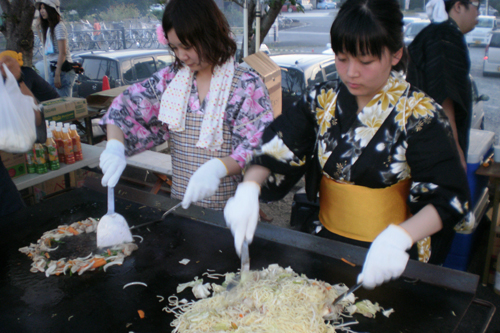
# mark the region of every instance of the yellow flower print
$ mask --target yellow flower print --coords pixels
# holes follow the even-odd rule
[[[365,109],[357,117],[364,126],[362,128],[361,126],[355,129],[355,140],[360,142],[360,147],[365,147],[370,141],[386,119],[386,115],[383,114],[379,108],[371,109]]]
[[[404,92],[406,88],[406,84],[396,79],[391,76],[386,84],[379,93],[376,94],[373,98],[365,107],[370,107],[377,104],[380,100],[382,110],[384,111],[391,105],[395,105],[395,104]]]
[[[317,97],[318,103],[322,110],[323,109],[327,109],[327,108],[332,101],[333,101],[336,94],[335,93],[333,89],[329,89],[326,93],[325,90],[321,90],[321,94]]]
[[[320,135],[324,135],[328,129],[331,125],[333,116],[335,113],[335,109],[336,95],[332,88],[326,92],[323,89],[317,99],[319,107],[316,108],[316,114],[317,124],[320,125]],[[335,124],[337,122],[333,119]]]
[[[326,142],[322,140],[321,140],[318,145],[318,157],[321,167],[324,168],[324,166],[326,163],[332,152],[330,151],[326,151]]]
[[[290,166],[300,167],[301,166],[305,164],[306,162],[306,157],[304,157],[301,161],[300,159],[298,163],[292,160],[289,164],[290,164]]]
[[[269,155],[282,162],[285,162],[293,158],[294,155],[279,137],[275,136],[272,140],[264,144],[261,149],[263,154]]]
[[[400,127],[403,127],[406,122],[407,122],[409,117],[412,116],[417,119],[429,117],[433,117],[434,115],[435,108],[430,98],[426,97],[424,93],[418,92],[413,92],[412,96],[407,99],[405,97],[401,98],[397,105],[396,109],[398,113],[395,119]]]

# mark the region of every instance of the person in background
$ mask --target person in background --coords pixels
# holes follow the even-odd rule
[[[94,30],[93,32],[94,40],[97,40],[98,36],[101,34],[100,29],[101,31],[101,26],[99,22],[98,21],[97,17],[94,17],[93,30]]]
[[[54,99],[60,97],[54,87],[53,87],[39,75],[36,72],[32,67],[23,66],[24,62],[23,61],[22,53],[18,53],[14,51],[8,50],[0,53],[0,57],[6,55],[11,57],[16,60],[21,67],[21,79],[29,90],[39,102]]]
[[[182,207],[187,208],[191,203],[221,211],[236,189],[237,181],[233,176],[240,175],[255,148],[259,146],[263,130],[273,119],[272,107],[266,86],[256,72],[235,63],[236,42],[231,38],[230,26],[214,0],[171,0],[167,3],[162,20],[162,26],[157,31],[160,41],[168,45],[175,55],[174,63],[161,70],[145,81],[132,85],[114,100],[106,115],[101,119],[101,124],[106,126],[108,142],[100,158],[100,165],[103,172],[102,185],[114,187],[126,165],[125,155],[129,156],[158,145],[171,138],[171,150],[173,171],[171,197],[182,201]]]
[[[72,59],[68,42],[68,33],[65,24],[61,21],[60,0],[38,0],[35,4],[36,8],[40,11],[40,16],[39,21],[41,28],[41,39],[44,44],[45,53],[49,62],[49,82],[56,90],[61,97],[72,96],[73,86],[76,78],[76,74],[71,65]],[[43,60],[38,64],[35,66],[39,69],[43,68]],[[40,76],[45,77],[43,70]]]
[[[97,17],[94,17],[93,30],[94,30],[92,34],[93,34],[93,37],[92,37],[94,41],[97,41],[101,39],[101,26],[99,22],[98,21]],[[100,42],[97,43],[99,47],[100,49]]]
[[[407,82],[421,89],[441,105],[450,122],[458,149],[462,165],[466,169],[466,158],[472,115],[472,102],[471,83],[469,75],[471,63],[464,35],[473,29],[477,23],[478,9],[481,1],[457,0],[444,0],[444,6],[449,18],[442,23],[432,23],[421,31],[415,38],[408,48],[409,56],[409,63],[407,75]],[[432,21],[440,21],[437,17]]]
[[[318,84],[291,108],[286,110],[265,130],[261,149],[257,151],[244,174],[244,181],[239,185],[233,198],[229,199],[224,211],[226,222],[234,235],[236,251],[240,252],[244,241],[251,242],[257,225],[259,194],[260,190],[276,194],[277,199],[285,195],[306,172],[306,191],[310,200],[319,197],[321,230],[317,235],[369,248],[358,282],[368,289],[400,276],[404,271],[410,255],[416,260],[419,256],[416,243],[432,235],[430,262],[437,263],[444,261],[454,234],[454,226],[468,211],[468,191],[466,174],[461,166],[449,123],[441,107],[425,94],[405,81],[402,74],[406,68],[403,35],[403,16],[397,0],[348,0],[340,9],[330,29],[331,41],[341,85],[333,81]],[[426,245],[421,243],[423,261],[429,260]]]
[[[7,170],[0,159],[0,217],[10,214],[24,207],[25,205],[20,194],[12,180]],[[30,96],[34,98],[36,104],[36,99],[22,80],[21,68],[17,60],[8,55],[2,54],[0,56],[0,71],[3,79],[6,79],[6,74],[3,68],[4,63],[17,80],[21,91],[25,95]],[[37,142],[45,142],[46,138],[46,127],[43,114],[39,109],[34,109],[36,126],[37,126]]]

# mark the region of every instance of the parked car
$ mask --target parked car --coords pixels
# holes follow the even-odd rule
[[[150,11],[163,11],[164,9],[164,5],[163,5],[159,3],[155,4],[154,4],[150,6]]]
[[[317,7],[317,9],[336,9],[337,5],[337,3],[331,0],[318,0]]]
[[[282,7],[282,12],[289,12],[289,13],[293,12],[297,12],[297,7],[289,2],[285,2]]]
[[[479,95],[478,89],[476,84],[472,76],[470,76],[471,81],[473,112],[471,123],[471,128],[478,129],[484,129],[484,113],[483,102],[488,101],[490,96],[486,95]]]
[[[498,10],[492,7],[493,6],[488,6],[488,13],[486,13],[486,8],[485,4],[481,4],[479,8],[479,15],[488,15],[497,17],[498,15]]]
[[[469,45],[483,45],[488,44],[489,39],[492,32],[497,29],[496,17],[492,16],[487,16],[479,15],[478,18],[478,22],[475,28],[471,31],[465,35],[467,44]]]
[[[333,55],[311,54],[287,54],[285,55],[277,55],[269,57],[281,68],[282,102],[282,106],[283,110],[290,108],[294,102],[296,102],[306,92],[307,88],[311,87],[318,83],[326,81],[338,81],[338,74],[335,65],[335,58]]]
[[[403,18],[403,22],[404,28],[402,29],[406,30],[407,26],[411,23],[422,20],[421,18],[417,17],[410,17],[406,16]]]
[[[411,23],[409,23],[405,30],[404,35],[404,42],[406,46],[410,45],[411,43],[414,39],[426,26],[430,24],[430,20],[418,20]]]
[[[123,85],[127,85],[139,82],[149,77],[154,73],[174,62],[174,56],[165,49],[151,50],[125,50],[108,52],[100,51],[85,53],[75,56],[76,60],[82,63],[85,72],[77,76],[77,80],[79,83],[74,86],[73,96],[78,96],[84,98],[91,94],[102,90],[102,80],[105,75],[109,78],[110,88],[114,88]]]
[[[483,62],[483,76],[487,76],[491,74],[500,74],[500,31],[498,32],[493,32],[487,45],[485,49],[485,54]]]
[[[304,9],[304,11],[309,11],[313,9],[313,5],[310,2],[310,0],[297,0],[297,3],[301,4],[301,5]]]

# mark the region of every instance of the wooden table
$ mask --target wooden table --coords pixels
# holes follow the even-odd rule
[[[482,284],[486,286],[488,282],[491,257],[492,255],[496,231],[496,224],[498,220],[499,207],[500,201],[500,163],[493,162],[490,166],[487,167],[481,166],[476,172],[477,175],[486,176],[490,177],[490,181],[493,183],[494,187],[493,213],[490,228],[488,244],[486,257],[483,275],[482,280],[483,278]]]

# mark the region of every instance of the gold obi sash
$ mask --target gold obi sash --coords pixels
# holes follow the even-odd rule
[[[360,241],[371,242],[390,224],[399,224],[412,216],[406,203],[410,191],[411,179],[405,180],[386,188],[370,188],[362,186],[340,183],[323,175],[320,186],[320,208],[319,219],[326,229],[341,236]]]

